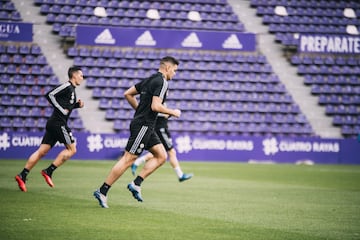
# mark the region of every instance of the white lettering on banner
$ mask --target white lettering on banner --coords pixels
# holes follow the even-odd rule
[[[360,37],[342,36],[300,36],[300,50],[303,52],[318,52],[339,53],[360,53]]]
[[[125,148],[127,143],[127,138],[122,138],[110,137],[106,137],[104,140],[104,144],[105,148]]]
[[[12,146],[17,147],[15,146],[28,147],[38,146],[41,144],[42,138],[43,137],[29,136],[13,136],[12,141],[11,139]]]
[[[314,142],[313,145],[313,151],[316,152],[340,152],[340,148],[339,143],[324,143]]]
[[[285,152],[311,152],[312,148],[312,144],[309,142],[291,142],[281,141],[279,145],[279,150]]]
[[[252,141],[239,141],[227,140],[226,143],[226,149],[229,150],[241,150],[252,151],[254,149],[254,145]]]
[[[267,155],[273,155],[279,152],[329,152],[327,153],[336,152],[340,152],[340,146],[338,142],[312,142],[314,143],[307,141],[282,141],[278,142],[276,138],[269,138],[271,139],[267,139],[263,140],[263,150],[266,156]]]
[[[192,145],[194,150],[195,149],[199,149],[216,150],[223,150],[226,148],[226,144],[224,140],[214,140],[198,139],[194,139]]]
[[[254,150],[254,142],[250,140],[220,140],[210,139],[196,138],[192,140],[189,136],[180,136],[182,137],[177,137],[175,140],[176,144],[176,148],[179,153],[187,153],[191,151],[192,150],[231,150],[246,151],[250,151]]]
[[[20,29],[19,25],[9,24],[0,24],[0,33],[13,34],[20,34]]]

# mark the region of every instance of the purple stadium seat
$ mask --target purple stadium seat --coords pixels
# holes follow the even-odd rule
[[[11,119],[8,117],[2,117],[0,122],[0,126],[3,128],[10,127],[12,126]]]
[[[37,45],[33,44],[35,45],[32,45],[31,50],[31,54],[37,55],[42,54],[41,48]]]
[[[42,111],[40,107],[32,107],[31,110],[30,114],[31,114],[32,117],[37,117],[42,116]],[[33,105],[35,106],[35,104]]]
[[[12,120],[12,126],[17,128],[24,127],[24,122],[23,118],[18,117],[14,117]]]
[[[30,87],[27,85],[24,85],[20,86],[19,90],[19,94],[21,95],[25,95],[25,96],[30,94],[31,90],[30,92]]]
[[[24,127],[31,128],[37,127],[36,124],[36,122],[34,118],[26,118],[24,122]]]
[[[45,128],[47,120],[47,118],[40,118],[38,119],[37,120],[37,124],[38,128]]]

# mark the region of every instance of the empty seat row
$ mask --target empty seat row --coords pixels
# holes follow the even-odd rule
[[[76,59],[79,57],[90,57],[94,58],[93,61],[97,59],[104,59],[104,61],[124,61],[135,60],[136,64],[138,61],[145,60],[149,61],[152,60],[157,60],[166,55],[171,55],[175,57],[180,60],[182,65],[185,62],[199,62],[210,63],[217,62],[221,63],[223,62],[230,63],[234,62],[243,63],[258,63],[263,64],[268,63],[266,58],[264,55],[257,53],[235,53],[213,52],[201,51],[195,52],[185,51],[163,50],[156,51],[139,49],[140,50],[128,50],[116,48],[104,48],[94,47],[76,46],[74,47],[70,47],[67,51],[67,55]]]
[[[264,84],[240,84],[234,85],[229,84],[228,86],[232,86],[234,88],[226,88],[225,90],[220,87],[216,90],[208,88],[209,89],[200,89],[196,88],[188,89],[179,89],[172,87],[170,94],[171,99],[215,100],[232,101],[248,100],[259,101],[264,100],[264,101],[273,99],[275,95],[276,96],[282,95],[280,96],[278,101],[287,102],[292,100],[291,95],[287,95],[286,91],[282,85]],[[98,87],[93,88],[93,98],[112,98],[117,96],[121,96],[126,89],[131,85],[126,84],[126,86],[120,87],[106,87],[102,88]],[[20,90],[15,88],[13,91],[18,91]]]
[[[23,44],[13,44],[9,43],[7,44],[1,44],[0,47],[0,53],[21,54],[24,55],[30,54],[35,55],[43,54],[39,45],[33,43],[31,44],[21,43]]]
[[[343,1],[333,0],[251,0],[250,2],[251,6],[283,6],[304,7],[322,7],[326,6],[328,8],[339,8],[348,7],[355,8],[359,5],[358,1],[354,0]]]
[[[69,19],[75,19],[79,16],[94,16],[94,7],[84,7],[78,6],[72,7],[68,5],[63,6],[57,5],[50,5],[42,4],[41,7],[40,12],[45,15],[54,14],[54,16],[61,14],[65,15]],[[142,18],[147,18],[147,9],[135,9],[131,8],[127,9],[121,8],[106,8],[106,13],[109,18],[115,17]],[[229,12],[201,12],[200,15],[203,21],[211,21],[238,22],[238,16],[231,12],[231,8]],[[164,9],[158,11],[160,18],[165,19],[177,19],[184,20],[188,19],[188,14],[190,10],[170,10]]]
[[[301,112],[297,104],[293,103],[276,103],[272,102],[268,103],[262,102],[239,102],[221,101],[223,102],[215,101],[200,101],[176,100],[169,99],[168,102],[169,106],[173,106],[180,109],[185,110],[213,111],[220,111],[218,112],[224,111],[233,112],[231,111],[240,112],[251,112],[274,113],[285,113],[300,114]]]
[[[243,69],[247,69],[251,70],[255,72],[271,72],[271,67],[268,63],[260,62],[245,62],[241,60],[239,61],[224,61],[218,62],[214,61],[210,62],[199,61],[185,60],[181,60],[181,68],[184,70],[196,69],[199,70],[222,70],[226,68],[234,69],[235,72],[237,68]],[[121,67],[126,68],[149,68],[153,69],[157,67],[157,62],[152,61],[148,59],[133,59],[120,58],[118,59],[114,58],[92,57],[83,57],[79,56],[74,58],[74,63],[78,65],[93,67],[95,66],[102,67],[106,67],[117,68]]]
[[[17,117],[35,117],[33,118],[50,117],[53,112],[53,108],[49,105],[45,107],[33,106],[8,106],[0,105],[0,116]],[[70,117],[70,119],[80,118],[78,112],[75,108],[72,113]]]
[[[45,128],[47,119],[45,118],[40,118],[36,119],[32,118],[28,118],[14,117],[15,118],[7,117],[1,117],[0,127],[3,128],[9,128],[10,131],[19,128],[30,128],[34,128],[37,130],[40,128],[44,129]]]
[[[313,84],[311,88],[311,92],[314,94],[343,94],[356,95],[360,94],[360,86],[342,85],[329,85],[325,84],[321,85]]]
[[[1,74],[0,77],[0,83],[4,85],[3,87],[14,84],[17,85],[28,85],[33,86],[31,85],[48,86],[55,86],[59,84],[59,82],[57,76],[53,75],[50,76],[46,75],[34,75],[26,74],[28,75],[18,74]]]
[[[336,125],[360,125],[360,116],[348,115],[334,115],[333,118],[333,124]]]
[[[319,16],[332,17],[344,17],[343,11],[346,6],[344,6],[337,8],[333,8],[327,7],[327,4],[326,4],[322,6],[312,7],[286,7],[286,12],[291,16],[316,16],[321,17]],[[256,8],[258,16],[259,15],[268,15],[275,14],[274,7],[275,6],[257,6]],[[360,5],[355,6],[358,8]],[[343,3],[347,1],[342,1]]]
[[[230,93],[235,98],[226,98],[222,100],[230,102],[237,102],[237,101],[245,103],[249,102],[256,103],[260,103],[265,102],[269,104],[292,104],[293,100],[291,96],[287,94],[274,93],[270,94],[246,93],[242,93],[236,94]],[[107,97],[97,96],[99,99],[99,108],[103,110],[108,109],[114,109],[127,108],[126,103],[122,97],[124,90],[122,91],[118,91],[117,98],[115,97],[111,98]],[[192,109],[196,107],[196,104],[191,102],[193,101],[192,99],[185,103],[181,103],[180,106],[184,109]],[[171,92],[169,98],[172,99]]]
[[[353,55],[346,57],[341,56],[335,57],[331,55],[320,56],[320,55],[313,56],[309,56],[305,55],[301,56],[298,54],[296,54],[291,57],[291,63],[295,65],[303,64],[306,65],[313,65],[311,64],[320,65],[341,65],[356,66],[360,65],[360,58]]]
[[[359,75],[360,73],[360,66],[350,66],[346,65],[342,66],[335,65],[331,66],[323,65],[306,65],[300,64],[296,67],[298,68],[298,73],[301,74],[325,74],[346,75]]]
[[[32,131],[43,131],[46,125],[47,118],[40,118],[34,119],[36,118],[8,117],[1,117],[0,128],[6,131],[12,131],[16,130],[17,132]],[[72,130],[82,131],[84,128],[81,118],[77,118],[70,121],[69,126],[71,126]]]
[[[43,75],[53,75],[53,71],[51,66],[49,65],[38,65],[14,64],[8,64],[0,63],[0,73],[3,74],[24,74]]]
[[[230,6],[228,5],[226,0],[184,0],[180,1],[178,0],[174,0],[142,1],[130,1],[124,0],[120,1],[116,0],[104,0],[100,1],[96,0],[35,0],[35,4],[41,6],[43,5],[58,6],[58,8],[68,7],[77,8],[75,7],[83,8],[87,7],[91,8],[98,7],[122,9],[154,9],[177,10],[181,9],[184,10],[199,10],[217,12],[230,11]]]
[[[49,104],[45,97],[41,96],[36,96],[32,95],[24,97],[25,96],[13,95],[0,95],[1,105],[6,106],[33,106],[44,107],[49,106]]]
[[[348,115],[359,115],[360,117],[360,106],[352,105],[347,105],[339,104],[335,105],[327,104],[325,110],[326,114],[333,115],[341,115],[339,114]]]
[[[202,134],[221,135],[223,134],[228,136],[232,133],[236,136],[242,135],[246,135],[250,134],[256,136],[255,132],[260,135],[269,134],[281,135],[281,134],[293,136],[307,136],[311,135],[313,131],[310,125],[306,124],[273,123],[269,124],[265,123],[253,123],[215,122],[198,122],[194,121],[190,122],[183,122],[175,120],[169,122],[169,126],[173,132],[178,132],[182,133],[186,132],[190,132],[193,134],[199,133]],[[115,130],[119,132],[123,132],[128,131],[128,125],[131,120],[117,119],[114,122],[114,126]]]
[[[338,104],[353,105],[355,106],[360,105],[360,96],[358,95],[353,95],[335,94],[319,94],[319,103],[323,105],[332,104]]]
[[[4,54],[4,53],[0,55],[0,63],[7,63],[24,64],[31,65],[35,64],[40,65],[47,65],[47,61],[45,56],[43,55],[32,55],[8,54]]]
[[[191,122],[195,121],[202,122],[226,122],[243,123],[241,122],[250,123],[291,123],[308,124],[307,120],[305,116],[301,114],[297,115],[290,113],[271,113],[249,112],[230,112],[220,111],[222,112],[214,111],[197,111],[196,116],[194,116],[194,112],[187,110],[182,111],[182,115],[181,119],[177,119],[176,122]],[[133,116],[135,111],[131,109],[122,108],[116,109],[106,109],[105,118],[109,120],[122,119],[131,120]]]
[[[0,85],[0,95],[19,95],[26,96],[30,95],[37,96],[42,96],[47,92],[49,91],[54,87],[50,86],[43,86],[35,85],[31,86],[27,85]]]
[[[308,25],[330,25],[328,24],[339,25],[358,24],[358,20],[353,18],[336,17],[330,18],[326,16],[302,16],[304,15],[296,16],[298,15],[292,16],[288,16],[268,15],[264,15],[262,19],[263,23],[266,24],[270,24],[274,23],[279,24],[296,24],[301,25],[299,24]]]
[[[348,125],[342,125],[341,128],[341,133],[344,135],[342,136],[351,137],[357,137],[360,131],[360,125],[358,124],[356,125],[352,125],[354,126]]]
[[[269,124],[265,123],[251,123],[215,122],[204,122],[206,123],[198,122],[193,122],[187,123],[175,121],[170,121],[169,124],[170,128],[174,131],[180,131],[201,132],[201,133],[210,131],[211,132],[226,134],[229,133],[236,133],[236,135],[241,135],[244,133],[261,133],[261,135],[268,133],[279,134],[279,133],[288,134],[302,134],[307,135],[311,134],[313,130],[309,125],[305,124],[274,123]]]
[[[119,1],[94,1],[92,4],[90,0],[84,5],[78,1],[67,1],[35,0],[36,5],[40,7],[40,12],[46,16],[46,21],[53,26],[53,31],[63,37],[75,37],[75,26],[79,24],[88,25],[97,25],[127,27],[136,27],[178,29],[213,30],[218,31],[245,31],[244,27],[231,7],[226,1],[222,0],[210,1],[211,0],[193,1]],[[160,19],[150,19],[147,15],[148,9],[155,9],[159,11]],[[201,17],[201,21],[193,21],[188,19],[188,13],[191,11],[197,11]],[[97,7],[103,7],[106,13],[106,17],[99,17],[94,15],[94,9]]]

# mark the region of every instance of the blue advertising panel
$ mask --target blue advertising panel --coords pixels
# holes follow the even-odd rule
[[[13,41],[28,42],[32,42],[33,40],[33,25],[30,23],[10,22],[0,22],[0,41]]]
[[[307,35],[300,35],[298,51],[301,52],[325,53],[353,54],[360,54],[360,36],[340,35],[311,35],[305,34]]]
[[[360,164],[360,143],[355,139],[340,139],[304,138],[264,137],[223,137],[195,136],[187,134],[181,135],[174,134],[173,138],[175,149],[177,150],[179,159],[189,161],[220,161],[243,162],[249,162],[253,161],[266,163],[270,162],[275,163],[296,163],[306,161],[323,164]],[[85,160],[115,160],[122,155],[128,139],[128,135],[108,134],[75,133],[78,151],[73,158]],[[24,132],[20,133],[14,132],[0,132],[0,159],[25,159],[29,157],[31,153],[37,149],[41,142],[43,133]],[[57,144],[49,153],[45,158],[54,158],[63,148],[62,144]]]
[[[186,159],[190,159],[194,158],[206,161],[226,159],[229,161],[246,161],[253,160],[259,162],[296,163],[294,162],[310,160],[319,163],[339,163],[340,143],[341,140],[332,139],[304,138],[283,138],[272,137],[268,138],[260,137],[249,137],[245,138],[233,137],[219,138],[197,137],[185,136],[176,136],[175,141],[179,157]]]
[[[76,44],[81,45],[87,45],[135,47],[146,47],[163,48],[186,49],[217,50],[256,51],[256,43],[255,34],[251,33],[227,32],[192,31],[186,30],[166,30],[156,29],[134,28],[122,28],[95,26],[76,26]]]

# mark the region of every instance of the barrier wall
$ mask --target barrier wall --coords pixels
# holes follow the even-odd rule
[[[221,161],[242,162],[255,161],[259,162],[290,163],[295,163],[299,161],[310,160],[315,163],[328,164],[360,164],[360,143],[355,139],[338,139],[304,138],[254,137],[221,137],[195,136],[187,134],[173,135],[174,145],[178,153],[178,158],[183,161]],[[127,141],[128,135],[106,134],[75,133],[78,149],[74,159],[89,160],[115,160],[122,154]],[[12,132],[0,132],[0,159],[26,159],[41,144],[43,132],[30,132],[26,133]],[[63,147],[62,145],[58,144],[49,152],[47,158],[54,158]]]
[[[133,47],[161,48],[184,49],[218,50],[247,51],[256,51],[256,37],[254,33],[226,32],[221,32],[180,30],[137,28],[123,28],[115,27],[93,26],[86,26],[80,25],[76,27],[76,44],[80,45],[99,46],[110,46]]]

